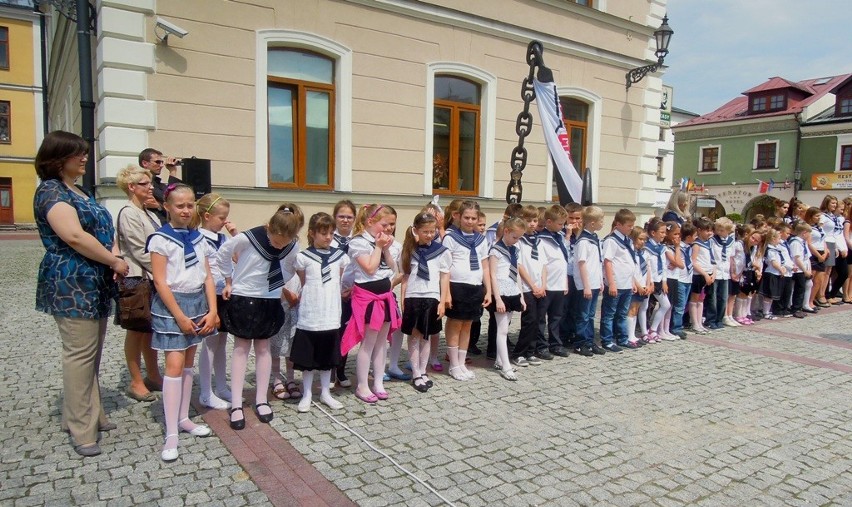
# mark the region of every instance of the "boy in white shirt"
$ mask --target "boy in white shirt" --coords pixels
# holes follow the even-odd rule
[[[632,295],[637,291],[637,285],[634,278],[636,258],[630,234],[635,224],[636,219],[634,213],[628,209],[620,209],[615,215],[613,231],[602,241],[604,282],[605,288],[601,310],[600,334],[602,347],[611,352],[620,352],[622,347],[635,349],[641,346],[636,342],[628,343],[627,318]]]
[[[699,334],[708,334],[709,330],[703,326],[703,312],[706,301],[715,303],[715,295],[714,291],[717,268],[717,262],[711,240],[713,233],[713,222],[703,217],[694,221],[698,237],[693,244],[691,250],[691,256],[694,273],[692,283],[689,306],[689,315],[693,333]]]
[[[713,251],[717,264],[717,268],[713,291],[714,295],[713,301],[707,301],[706,314],[707,329],[722,329],[725,325],[735,326],[732,315],[727,315],[727,303],[729,292],[729,281],[731,277],[733,256],[735,245],[734,224],[728,217],[720,217],[714,223],[714,234],[711,240]]]
[[[793,317],[799,318],[803,318],[807,315],[803,310],[806,289],[808,280],[812,278],[811,265],[809,261],[809,253],[807,245],[810,240],[811,227],[808,223],[799,222],[794,226],[792,236],[789,237],[788,242],[791,257],[793,261],[793,268],[792,272],[793,286],[791,305],[791,310]]]
[[[605,353],[604,349],[594,343],[594,316],[596,311],[598,298],[602,284],[602,272],[603,258],[599,239],[596,233],[602,228],[604,214],[600,207],[592,206],[587,206],[582,213],[583,230],[580,234],[575,245],[575,267],[573,280],[579,294],[576,307],[576,332],[573,347],[574,352],[587,357],[597,354],[601,355]]]
[[[519,263],[525,267],[524,271],[519,273],[522,281],[522,294],[526,307],[521,316],[521,325],[517,342],[511,354],[511,362],[517,366],[526,366],[531,364],[527,358],[535,359],[540,321],[546,317],[546,308],[544,304],[546,299],[547,263],[547,257],[545,251],[541,247],[536,231],[539,219],[538,209],[531,204],[523,208],[521,216],[527,224],[526,234],[518,241],[519,255]],[[536,361],[534,365],[541,365],[540,361]]]
[[[541,359],[552,360],[555,354],[566,358],[568,352],[563,345],[559,335],[559,328],[564,305],[563,300],[568,290],[567,276],[568,258],[568,252],[562,230],[567,220],[568,213],[562,205],[554,204],[544,212],[545,227],[539,234],[540,244],[539,248],[544,252],[547,258],[547,276],[546,295],[543,304],[546,309],[546,326],[543,318],[539,323],[539,333],[536,356]]]
[[[568,284],[568,294],[565,296],[562,317],[559,328],[561,340],[564,346],[574,346],[577,320],[577,310],[578,298],[583,297],[578,292],[573,280],[576,269],[575,250],[577,240],[583,229],[582,218],[583,207],[577,203],[571,203],[564,205],[568,215],[564,231],[565,241],[568,252],[568,268],[567,272]]]

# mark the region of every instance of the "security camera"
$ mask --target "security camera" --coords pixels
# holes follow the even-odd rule
[[[156,28],[162,29],[165,33],[161,38],[155,31],[155,33],[160,41],[167,42],[168,36],[172,34],[180,38],[182,38],[188,34],[188,31],[170,22],[158,17],[156,21]]]

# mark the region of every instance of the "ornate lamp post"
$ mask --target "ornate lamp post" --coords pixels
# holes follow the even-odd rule
[[[655,72],[662,66],[664,59],[668,52],[669,45],[673,31],[668,24],[668,16],[664,16],[662,24],[654,33],[657,49],[655,53],[658,59],[656,63],[636,68],[629,71],[626,75],[626,88],[629,89],[631,85],[640,81],[649,73]]]
[[[798,166],[794,171],[794,182],[793,191],[794,197],[797,197],[801,184],[802,171]]]

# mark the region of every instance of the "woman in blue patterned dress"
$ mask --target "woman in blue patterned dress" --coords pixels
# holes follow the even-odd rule
[[[34,195],[34,212],[39,233],[46,252],[39,268],[36,298],[36,309],[52,315],[57,323],[62,344],[63,386],[62,427],[71,434],[75,452],[83,456],[99,455],[98,432],[114,429],[115,425],[106,418],[101,404],[98,371],[112,298],[117,294],[114,278],[128,274],[128,264],[113,252],[115,230],[109,212],[74,183],[85,173],[89,150],[88,143],[78,136],[64,131],[54,131],[46,136],[38,151],[35,162],[36,172],[42,181]]]

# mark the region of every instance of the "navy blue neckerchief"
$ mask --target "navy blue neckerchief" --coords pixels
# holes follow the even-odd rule
[[[712,245],[709,239],[705,241],[700,240],[696,239],[695,243],[700,247],[705,249],[709,251],[710,261],[711,265],[716,265],[715,254],[714,256]]]
[[[558,247],[562,254],[566,262],[567,262],[569,258],[568,251],[565,246],[562,234],[558,232],[552,232],[544,228],[539,234],[539,236],[542,240],[551,241]]]
[[[599,237],[596,233],[593,233],[586,230],[583,230],[580,235],[576,242],[587,241],[592,243],[597,247],[597,251],[599,255],[599,262],[603,263],[602,262],[602,255]]]
[[[727,238],[723,239],[719,236],[714,234],[713,239],[716,243],[722,247],[721,255],[721,259],[722,263],[726,262],[728,257],[727,254],[727,248],[732,245],[734,241],[734,237],[730,234]]]
[[[531,249],[531,258],[534,260],[538,260],[539,258],[538,246],[539,242],[538,234],[534,232],[535,233],[529,234],[524,234],[520,239],[524,244],[528,245]]]
[[[340,235],[336,230],[333,234],[334,239],[338,244],[337,248],[345,253],[348,253],[348,245],[351,238],[349,237]]]
[[[376,243],[374,239],[368,239],[374,237],[366,231],[363,231],[360,236],[365,240],[374,248],[376,247]],[[385,259],[384,252],[382,252],[378,269],[390,269],[390,268]],[[348,245],[347,247],[347,254],[348,252]]]
[[[628,236],[624,235],[617,231],[612,231],[605,239],[610,238],[614,238],[621,247],[626,248],[634,262],[636,262],[636,256],[635,252],[633,248],[632,242]]]
[[[692,246],[688,244],[681,242],[681,251],[684,258],[684,265],[686,270],[688,271],[692,269],[692,261],[691,256]]]
[[[824,241],[825,237],[825,236],[824,232],[822,228],[819,224],[816,224],[811,226],[812,228],[812,232],[815,232],[814,231],[819,234],[820,238],[820,239]]]
[[[270,244],[267,231],[264,226],[259,226],[244,232],[251,244],[255,249],[269,264],[267,279],[268,281],[268,289],[270,292],[279,288],[283,287],[284,283],[280,262],[292,251],[296,244],[295,240],[281,249],[276,249]]]
[[[779,258],[780,258],[779,263],[783,263],[783,255],[780,249],[776,246],[767,244],[766,247],[763,261],[764,269],[771,265],[769,258],[769,252],[772,251],[778,252]]]
[[[427,245],[417,245],[416,250],[416,258],[418,265],[417,273],[416,276],[426,281],[430,281],[430,274],[427,262],[441,255],[441,254],[448,249],[440,243],[433,240]]]
[[[650,237],[646,244],[645,248],[650,251],[653,255],[657,257],[657,273],[663,273],[663,259],[665,248],[665,246],[656,242],[656,241]]]
[[[335,248],[330,248],[324,252],[314,247],[310,247],[300,252],[308,258],[320,264],[321,270],[321,279],[323,284],[324,284],[331,280],[331,265],[339,259],[346,255],[341,249]]]
[[[146,242],[145,252],[148,252],[148,246],[151,240],[155,236],[160,236],[181,246],[183,250],[185,267],[188,268],[198,263],[198,259],[195,252],[194,246],[204,240],[203,235],[196,229],[173,228],[171,224],[167,223],[149,236]]]
[[[215,240],[205,235],[203,236],[209,245],[218,251],[221,246],[223,245],[226,240],[226,236],[222,233],[217,233],[217,236]]]
[[[451,237],[459,244],[468,248],[470,253],[470,271],[478,271],[480,268],[480,260],[475,249],[485,241],[484,236],[475,231],[472,235],[465,235],[460,229],[455,226],[450,226],[446,231],[446,235]]]
[[[644,256],[643,250],[637,250],[636,255],[637,256],[641,274],[644,276],[647,274],[647,268],[648,270],[647,262]]]
[[[507,246],[501,239],[491,247],[491,250],[495,251],[506,257],[510,262],[510,268],[509,277],[512,282],[517,282],[518,270],[518,263],[517,246]]]

